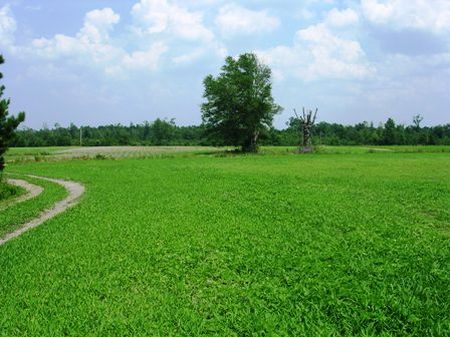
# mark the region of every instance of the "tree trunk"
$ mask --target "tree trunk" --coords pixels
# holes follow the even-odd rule
[[[311,125],[305,123],[303,126],[303,142],[301,150],[302,153],[308,153],[313,152],[312,142],[311,137]]]
[[[257,153],[258,151],[258,147],[259,131],[255,130],[252,135],[248,140],[246,144],[242,146],[242,151],[246,153]]]

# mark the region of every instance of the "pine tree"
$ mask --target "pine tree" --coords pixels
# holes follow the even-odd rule
[[[11,140],[14,136],[15,131],[21,122],[22,123],[25,119],[25,112],[18,113],[17,117],[9,116],[9,109],[10,99],[2,99],[3,94],[5,89],[5,85],[0,85],[0,178],[5,166],[5,162],[4,155],[8,147]],[[0,55],[0,65],[4,63],[4,59],[2,55]],[[4,78],[3,75],[0,71],[0,79]]]

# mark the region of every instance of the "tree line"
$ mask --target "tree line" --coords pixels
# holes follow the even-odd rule
[[[55,126],[50,129],[46,127],[39,130],[27,129],[19,130],[11,145],[23,147],[46,146],[71,146],[75,145],[96,146],[125,145],[173,145],[236,146],[244,152],[257,152],[259,145],[300,146],[301,152],[311,152],[315,144],[334,145],[450,145],[450,124],[431,127],[421,127],[423,116],[413,116],[412,125],[400,125],[390,118],[385,123],[376,126],[372,123],[365,122],[350,126],[333,123],[322,122],[315,124],[317,108],[312,116],[312,110],[307,112],[303,108],[303,116],[296,113],[288,122],[285,129],[280,130],[273,127],[273,117],[284,109],[277,104],[272,96],[272,76],[271,69],[260,61],[255,54],[247,53],[234,58],[227,57],[218,76],[209,75],[204,78],[204,101],[201,107],[202,123],[196,126],[177,126],[174,120],[157,119],[153,122],[125,125],[112,125],[93,127],[88,126],[80,128],[72,124],[68,127]]]
[[[411,125],[398,124],[390,117],[385,123],[376,126],[372,123],[365,122],[354,125],[346,125],[325,122],[315,123],[317,111],[303,109],[303,114],[291,117],[285,128],[281,130],[274,128],[273,123],[274,116],[283,110],[272,97],[272,73],[270,68],[262,63],[255,54],[247,53],[234,58],[227,57],[218,76],[209,75],[204,78],[204,102],[201,107],[202,123],[196,126],[177,126],[174,120],[155,119],[155,121],[125,126],[120,124],[94,127],[90,126],[79,127],[73,124],[66,128],[56,124],[53,128],[44,127],[38,130],[27,128],[16,130],[25,118],[25,113],[19,113],[17,117],[9,116],[10,99],[1,99],[5,87],[0,85],[0,174],[4,167],[4,154],[8,146],[21,147],[56,146],[102,146],[145,145],[236,146],[243,152],[257,152],[260,145],[288,146],[300,146],[300,152],[312,152],[314,145],[320,144],[327,145],[450,145],[450,124],[422,128],[423,117],[419,115],[413,117]],[[0,54],[0,65],[4,62]]]
[[[314,145],[450,145],[450,124],[434,126],[408,125],[397,124],[393,119],[388,119],[385,123],[377,125],[366,122],[350,125],[344,125],[336,123],[320,122],[312,127],[312,137]],[[192,126],[179,126],[172,120],[157,119],[153,122],[146,122],[138,124],[123,125],[119,124],[95,127],[89,126],[82,127],[82,138],[81,145],[86,146],[161,145],[215,146],[234,145],[211,137],[204,125]],[[71,124],[67,127],[56,125],[51,128],[44,127],[38,130],[26,128],[16,131],[16,137],[10,142],[10,146],[21,147],[58,146],[80,146],[80,127]],[[272,127],[261,132],[259,144],[263,145],[284,146],[297,146],[301,141],[299,133],[299,121],[295,118],[291,118],[286,127],[281,130]]]

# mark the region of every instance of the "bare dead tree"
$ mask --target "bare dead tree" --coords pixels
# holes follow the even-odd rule
[[[422,117],[419,113],[418,115],[413,116],[413,123],[416,129],[416,130],[420,130],[422,121],[424,120],[423,115]]]
[[[297,113],[296,109],[293,109],[299,123],[299,132],[301,135],[302,142],[299,146],[299,153],[309,153],[313,151],[312,138],[312,129],[315,123],[317,115],[318,109],[317,107],[313,113],[313,110],[307,110],[303,108],[302,114],[300,117]]]

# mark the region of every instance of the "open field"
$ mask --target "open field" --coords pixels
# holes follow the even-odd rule
[[[188,154],[197,154],[223,151],[223,149],[211,147],[189,146],[99,146],[97,147],[52,147],[30,148],[13,148],[9,150],[6,157],[8,162],[31,161],[53,161],[71,159],[93,159],[91,158],[106,159],[142,158],[179,155]]]
[[[318,150],[320,154],[321,153],[343,153],[347,154],[366,153],[391,152],[392,153],[450,153],[450,146],[424,146],[394,145],[392,146],[320,146]]]
[[[55,161],[71,159],[114,159],[137,158],[150,158],[201,155],[209,155],[214,154],[221,156],[227,151],[232,151],[234,148],[224,148],[193,146],[112,146],[108,147],[102,146],[96,147],[52,147],[30,148],[11,148],[6,155],[7,161],[10,163],[18,162],[43,161]],[[450,146],[318,146],[317,150],[318,154],[347,154],[370,153],[386,152],[401,153],[450,153]],[[296,154],[297,148],[292,146],[264,146],[260,149],[262,154]]]
[[[0,335],[59,336],[213,335],[222,336],[448,336],[450,332],[450,156],[446,148],[408,153],[409,148],[393,148],[377,151],[347,148],[331,148],[314,155],[293,155],[294,148],[264,148],[266,155],[246,156],[211,154],[211,149],[194,149],[189,155],[129,158],[106,160],[10,161],[9,172],[38,175],[78,181],[86,186],[87,191],[77,206],[18,238],[0,247]],[[58,186],[28,179],[45,187],[44,193],[37,198],[1,213],[0,234],[66,194]],[[20,157],[14,148],[8,158]]]

